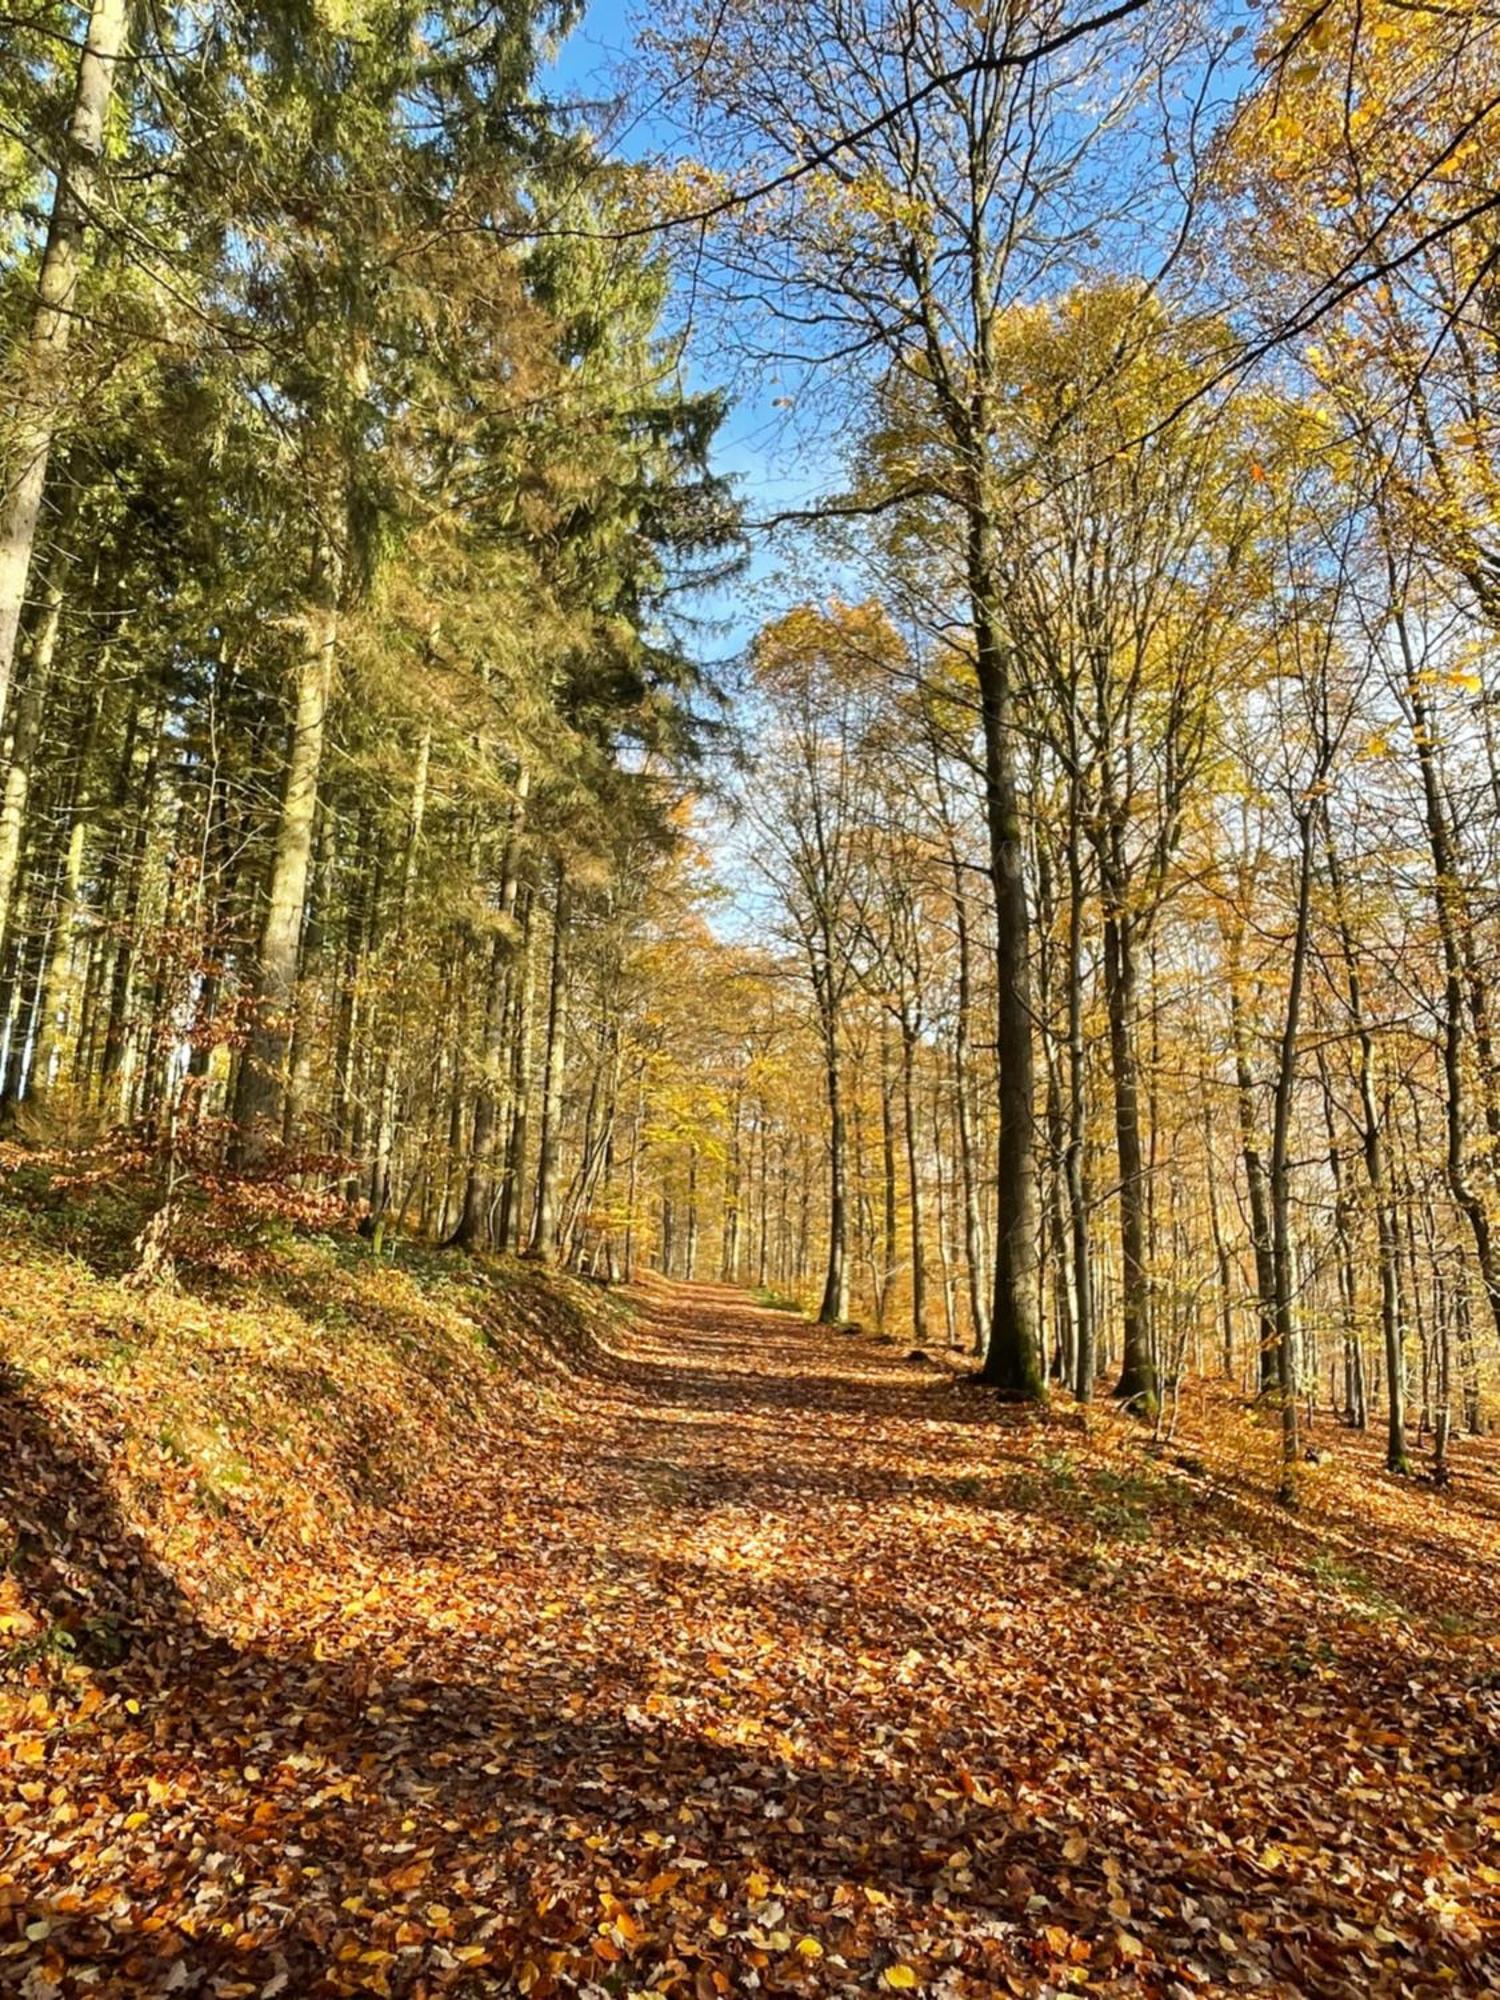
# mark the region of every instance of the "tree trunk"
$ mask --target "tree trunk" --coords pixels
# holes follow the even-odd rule
[[[1279,1497],[1288,1506],[1296,1501],[1296,1471],[1299,1455],[1295,1355],[1295,1293],[1290,1216],[1290,1141],[1296,1082],[1300,1016],[1311,930],[1312,808],[1305,808],[1299,817],[1298,900],[1288,991],[1280,1044],[1273,1110],[1273,1135],[1268,1177],[1271,1211],[1277,1378],[1281,1415],[1282,1452]]]
[[[559,861],[554,902],[548,1019],[534,1214],[528,1248],[531,1255],[553,1260],[558,1248],[558,1186],[560,1165],[568,1012],[567,995],[569,899],[563,868]],[[696,1211],[691,1209],[689,1219],[691,1258]]]
[[[532,1074],[534,1004],[536,972],[533,932],[533,894],[527,890],[520,951],[520,972],[512,1032],[511,1115],[496,1237],[500,1248],[512,1252],[519,1248],[524,1199]]]
[[[21,858],[32,780],[46,714],[64,602],[60,563],[55,559],[50,566],[44,601],[36,623],[25,677],[14,706],[11,754],[0,805],[0,951],[6,942]]]
[[[411,907],[425,816],[432,733],[429,725],[420,735],[413,775],[389,964],[396,984],[396,1000],[388,1030],[383,1039],[376,1097],[376,1119],[370,1191],[370,1211],[379,1220],[391,1200],[392,1158],[396,1129],[396,1102],[405,1034],[408,970],[405,961]]]
[[[513,933],[520,883],[520,861],[529,800],[530,772],[523,764],[518,771],[502,863],[499,905],[500,924],[491,949],[486,1002],[483,1066],[474,1102],[472,1137],[461,1212],[449,1245],[471,1250],[481,1246],[487,1234],[494,1191],[494,1158],[510,1092],[505,1073],[506,1037],[512,994]]]
[[[985,1303],[986,1273],[978,1172],[976,1165],[969,1074],[969,1055],[972,973],[968,910],[962,891],[960,865],[955,851],[949,850],[954,877],[954,906],[958,967],[954,1052],[954,1082],[957,1140],[962,1186],[965,1256],[968,1304],[974,1353],[984,1353],[986,1325]]]
[[[907,1017],[900,1022],[902,1067],[903,1121],[908,1174],[911,1254],[911,1304],[913,1337],[918,1346],[924,1345],[927,1338],[926,1301],[926,1269],[923,1236],[923,1210],[915,1079],[916,1031]]]
[[[736,1087],[733,1095],[729,1152],[727,1163],[722,1236],[721,1279],[725,1284],[736,1285],[740,1282],[741,1241],[741,1210],[743,1171],[742,1127],[743,1123],[743,1087]]]
[[[234,1162],[243,1169],[264,1165],[280,1140],[292,1011],[295,1005],[302,924],[306,902],[319,783],[336,650],[340,562],[326,541],[318,552],[295,691],[295,715],[265,915],[252,979],[253,1019],[239,1071],[235,1108]]]
[[[1122,1370],[1114,1391],[1117,1398],[1140,1414],[1154,1414],[1157,1392],[1150,1312],[1150,1282],[1146,1256],[1145,1171],[1141,1147],[1139,1078],[1136,1047],[1137,1001],[1133,927],[1129,915],[1115,902],[1106,915],[1104,926],[1104,974],[1109,1027],[1119,1188],[1122,1268]]]
[[[1260,1394],[1270,1393],[1276,1386],[1276,1333],[1273,1304],[1275,1289],[1270,1212],[1265,1167],[1258,1140],[1255,1091],[1243,997],[1242,930],[1237,917],[1224,927],[1232,1046],[1235,1065],[1239,1131],[1246,1178],[1256,1282],[1258,1338],[1257,1381]]]
[[[1075,1325],[1075,1370],[1072,1387],[1079,1402],[1091,1400],[1096,1366],[1096,1346],[1090,1225],[1091,1189],[1089,1185],[1087,1146],[1087,1053],[1084,1029],[1082,942],[1085,911],[1085,892],[1077,784],[1070,788],[1069,831],[1069,905],[1067,971],[1067,1026],[1069,1087],[1068,1134],[1065,1164],[1071,1237],[1069,1248]]]
[[[996,615],[998,592],[990,526],[980,497],[971,509],[968,558],[969,584],[983,731],[987,826],[996,920],[998,1110],[996,1245],[993,1303],[982,1379],[1006,1392],[1033,1399],[1044,1393],[1040,1360],[1037,1297],[1037,1211],[1033,1124],[1034,1060],[1029,961],[1029,931],[1011,674]]]
[[[1345,974],[1346,1001],[1359,1052],[1358,1077],[1361,1112],[1361,1150],[1376,1223],[1382,1332],[1387,1388],[1387,1468],[1395,1474],[1409,1471],[1405,1432],[1405,1340],[1400,1283],[1398,1225],[1390,1183],[1382,1117],[1374,1085],[1375,1041],[1364,1012],[1359,956],[1347,909],[1341,867],[1326,810],[1324,816],[1325,852]]]
[[[94,0],[77,71],[72,108],[55,179],[53,199],[7,462],[12,480],[0,504],[0,720],[7,706],[51,452],[61,413],[64,367],[75,317],[82,242],[94,201],[106,119],[117,68],[127,45],[129,0]]]
[[[829,1122],[829,1196],[827,1269],[818,1318],[821,1324],[843,1324],[848,1320],[847,1225],[845,1151],[845,1122],[836,1025],[830,996],[825,995],[822,1011],[823,1067]],[[765,1183],[762,1179],[762,1284],[764,1273]]]

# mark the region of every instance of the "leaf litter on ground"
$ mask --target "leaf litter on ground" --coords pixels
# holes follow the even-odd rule
[[[43,2000],[76,1994],[690,1996],[760,1993],[1433,1995],[1500,1991],[1500,1702],[1494,1589],[1500,1462],[1487,1440],[1463,1440],[1446,1493],[1383,1475],[1376,1440],[1321,1431],[1297,1516],[1272,1505],[1274,1436],[1225,1391],[1190,1404],[1180,1446],[1154,1457],[1138,1424],[1111,1412],[1007,1410],[971,1380],[702,1286],[641,1289],[628,1315],[597,1291],[516,1265],[417,1256],[396,1269],[332,1238],[279,1240],[246,1261],[209,1248],[192,1290],[142,1302],[90,1255],[27,1227],[7,1233],[0,1494],[9,1560],[0,1616],[9,1669],[0,1694],[0,1989]]]

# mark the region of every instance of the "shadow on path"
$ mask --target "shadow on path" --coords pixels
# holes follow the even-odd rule
[[[630,1352],[597,1355],[551,1436],[480,1439],[463,1475],[378,1524],[389,1597],[356,1617],[329,1602],[241,1646],[207,1624],[120,1510],[108,1445],[65,1431],[14,1383],[0,1397],[0,1495],[22,1593],[92,1672],[15,1786],[0,1900],[0,1987],[52,1996],[495,1993],[601,1991],[714,1992],[713,1971],[787,1991],[874,1990],[885,1935],[954,1967],[959,1993],[1050,1992],[1059,1932],[1094,1982],[1144,1993],[1138,1958],[1195,1991],[1230,1991],[1246,1965],[1273,1992],[1398,1993],[1417,1947],[1454,1993],[1489,1990],[1496,1957],[1455,1944],[1438,1911],[1402,1908],[1402,1948],[1364,1961],[1351,1987],[1337,1925],[1366,1922],[1365,1878],[1308,1869],[1275,1882],[1279,1931],[1266,1933],[1265,1794],[1245,1752],[1222,1755],[1203,1704],[1289,1770],[1280,1838],[1307,1838],[1293,1692],[1273,1663],[1283,1639],[1255,1594],[1216,1600],[1226,1640],[1268,1647],[1264,1686],[1194,1681],[1183,1661],[1205,1599],[1160,1576],[1114,1611],[1102,1584],[1025,1591],[1026,1566],[1072,1546],[1036,1485],[995,1463],[1026,1423],[966,1384],[931,1379],[874,1345],[821,1333],[709,1288],[648,1294]],[[1438,1689],[1411,1691],[1411,1658],[1389,1645],[1344,1663],[1346,1709],[1419,1744],[1455,1726]],[[965,1439],[988,1456],[989,1492],[968,1542],[924,1524],[924,1510],[976,1498],[940,1462]],[[1162,1732],[1193,1731],[1200,1768],[1170,1812],[1153,1795]],[[754,1937],[812,1936],[819,1956],[784,1961]],[[1391,1765],[1390,1832],[1408,1806],[1412,1773]],[[1036,1805],[1064,1771],[1072,1811]],[[830,1505],[853,1500],[860,1519],[831,1527]],[[1131,1949],[1119,1946],[1121,1898],[1130,1903]]]

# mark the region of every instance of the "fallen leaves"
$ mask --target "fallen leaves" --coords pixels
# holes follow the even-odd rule
[[[148,1441],[170,1379],[202,1428],[224,1370],[259,1367],[243,1307],[221,1365],[167,1336],[115,1386],[78,1361],[51,1365],[46,1399],[8,1405],[7,1510],[18,1525],[14,1668],[0,1748],[0,1986],[43,2000],[199,1992],[215,1996],[662,1995],[668,2000],[891,1990],[970,2000],[1111,1989],[1148,1995],[1483,1993],[1500,1975],[1496,1700],[1476,1582],[1492,1590],[1494,1544],[1482,1503],[1389,1490],[1344,1453],[1326,1480],[1328,1519],[1285,1523],[1242,1475],[1257,1446],[1231,1414],[1208,1411],[1193,1481],[1143,1459],[1135,1430],[1101,1416],[1087,1438],[718,1293],[654,1294],[633,1334],[601,1320],[546,1398],[455,1346],[449,1382],[468,1413],[440,1433],[429,1393],[459,1320],[479,1314],[504,1337],[507,1279],[477,1266],[474,1297],[442,1272],[415,1395],[430,1439],[427,1475],[374,1495],[333,1489],[337,1429],[301,1430],[317,1505],[309,1544],[256,1513],[285,1448],[256,1426],[292,1420],[280,1391],[219,1444],[246,1464],[242,1498],[199,1530],[199,1486]],[[302,1265],[307,1310],[347,1313],[353,1354],[395,1393],[423,1288],[328,1263]],[[222,1326],[214,1300],[192,1305],[195,1325]],[[1429,1551],[1406,1591],[1401,1551]],[[59,1628],[75,1643],[37,1651],[37,1633]],[[362,1406],[332,1399],[325,1427]],[[279,1355],[297,1345],[272,1314]]]

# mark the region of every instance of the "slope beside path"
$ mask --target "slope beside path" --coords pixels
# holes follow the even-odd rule
[[[138,1642],[56,1709],[21,1710],[3,1756],[0,1990],[51,1995],[735,1994],[748,1992],[1478,1994],[1500,1989],[1492,1550],[1481,1541],[1489,1489],[1455,1522],[1440,1496],[1403,1497],[1355,1544],[1334,1488],[1297,1524],[1279,1517],[1232,1452],[1148,1456],[1124,1419],[1007,1411],[950,1367],[755,1306],[723,1288],[660,1285],[638,1295],[634,1323],[508,1416],[483,1411],[461,1450],[365,1524],[330,1573],[287,1567],[233,1626],[199,1612],[129,1529],[95,1467],[60,1468],[96,1547],[132,1575]],[[35,1412],[12,1413],[14,1464],[58,1450]]]

